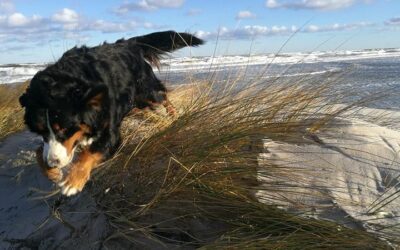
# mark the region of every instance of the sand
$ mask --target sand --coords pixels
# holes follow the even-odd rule
[[[328,219],[341,223],[353,228],[362,228],[376,232],[384,227],[400,223],[400,202],[398,198],[400,189],[399,181],[400,169],[400,132],[388,128],[357,120],[336,119],[328,129],[312,134],[305,135],[302,139],[295,143],[278,142],[266,139],[263,142],[263,152],[259,156],[258,178],[262,188],[255,193],[260,202],[278,204],[283,208],[294,211],[307,211],[307,216]],[[281,171],[280,179],[275,177],[280,174],[271,174],[271,164],[286,166]],[[378,233],[385,235],[392,233],[395,228],[382,230]],[[296,173],[295,178],[289,179],[284,173]],[[283,187],[279,192],[269,191],[275,188]],[[385,206],[379,205],[386,201],[393,201]]]
[[[41,141],[38,137],[28,132],[22,132],[11,136],[0,142],[0,245],[0,249],[19,249],[24,247],[28,249],[96,249],[100,247],[99,240],[105,237],[108,229],[105,216],[98,212],[93,198],[85,191],[79,196],[66,199],[58,199],[58,195],[49,199],[37,199],[44,194],[36,190],[49,191],[56,189],[41,173],[36,163],[34,150],[38,147]],[[60,215],[64,223],[60,223],[59,219]]]

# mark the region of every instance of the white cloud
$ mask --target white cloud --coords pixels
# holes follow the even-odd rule
[[[69,30],[69,31],[73,30],[78,29],[80,20],[80,17],[77,12],[71,9],[65,8],[57,12],[53,15],[52,15],[51,19],[53,22],[62,24],[64,30]]]
[[[400,26],[400,17],[394,17],[396,18],[392,18],[386,21],[385,20],[385,25],[394,26]]]
[[[157,29],[165,26],[158,25],[150,22],[140,22],[132,20],[133,21],[119,22],[113,22],[102,20],[94,20],[96,21],[89,22],[82,26],[80,30],[83,31],[98,31],[104,33],[112,33],[129,32],[141,27],[147,29]]]
[[[196,32],[195,31],[195,35],[200,38],[203,39],[208,39],[212,38],[215,34],[211,32],[200,30]]]
[[[0,0],[0,13],[11,13],[15,11],[15,8],[13,2],[9,0]]]
[[[65,8],[60,11],[56,13],[52,16],[52,20],[56,22],[65,23],[75,23],[79,21],[79,16],[74,10],[66,8]]]
[[[279,4],[275,1],[277,0],[267,0],[266,5],[266,7],[271,8],[278,8],[279,6]]]
[[[184,3],[185,0],[141,0],[137,2],[131,2],[125,3],[117,7],[114,11],[115,13],[120,14],[125,14],[132,11],[136,11],[140,10],[147,11],[154,11],[163,8],[177,8],[181,7]]]
[[[32,27],[36,25],[41,25],[44,20],[43,18],[37,15],[32,15],[34,16],[28,17],[26,16],[21,13],[16,12],[9,15],[4,15],[0,16],[0,28],[5,29],[15,29],[28,28]]]
[[[20,13],[14,13],[8,17],[8,24],[10,27],[14,27],[25,26],[29,23],[29,19],[22,14]]]
[[[159,25],[149,22],[143,22],[145,23],[141,23],[140,26],[144,27],[142,28],[151,29],[159,29],[164,28],[167,26],[165,25]]]
[[[122,32],[131,31],[139,27],[141,25],[135,21],[126,22],[122,23],[114,22],[110,22],[102,20],[96,20],[90,24],[84,29],[88,30],[92,30],[99,31],[105,33],[115,33]]]
[[[89,41],[90,39],[91,38],[87,35],[74,32],[67,32],[63,34],[63,38],[72,40],[79,41],[79,43],[83,43]]]
[[[148,22],[135,20],[120,22],[112,22],[104,20],[92,20],[79,15],[77,12],[71,9],[65,8],[46,18],[37,15],[27,16],[21,13],[17,12],[6,14],[0,14],[0,42],[7,47],[15,45],[15,43],[25,43],[29,41],[45,44],[50,40],[71,39],[82,42],[87,41],[90,35],[89,32],[94,31],[104,33],[113,33],[130,32],[142,27],[146,29],[159,29],[161,26]]]
[[[245,10],[241,11],[240,10],[236,16],[236,19],[251,19],[256,17],[257,16],[253,13],[249,11]]]
[[[346,31],[358,29],[366,27],[370,27],[375,25],[374,23],[368,22],[357,22],[359,23],[344,24],[340,24],[336,23],[331,25],[325,26],[309,25],[309,26],[305,28],[303,32],[310,32],[308,33],[321,32],[340,31]]]
[[[208,40],[215,39],[218,35],[219,39],[252,39],[258,37],[276,36],[281,35],[287,35],[295,33],[293,32],[308,33],[325,32],[336,31],[338,32],[343,31],[347,31],[360,29],[366,27],[374,26],[374,23],[364,22],[358,22],[360,23],[342,24],[335,24],[324,26],[310,25],[304,29],[299,31],[297,26],[280,26],[276,25],[271,27],[258,25],[250,25],[242,27],[235,29],[229,29],[225,27],[220,28],[219,31],[214,32],[210,32],[201,30],[196,32],[196,35],[203,39]]]
[[[177,8],[182,6],[184,2],[184,0],[142,0],[146,2],[151,6],[153,6],[159,8]]]
[[[206,39],[213,39],[218,36],[221,39],[251,39],[256,37],[265,36],[283,35],[293,33],[296,29],[295,25],[291,27],[281,26],[274,26],[270,27],[259,25],[248,25],[243,27],[235,29],[229,29],[225,27],[222,27],[216,32],[199,31],[195,33],[199,38]]]
[[[266,0],[266,7],[271,8],[296,9],[295,10],[301,9],[320,10],[334,10],[338,9],[347,8],[357,3],[368,3],[374,0],[291,0],[293,1],[288,0],[284,1],[276,0]]]
[[[189,9],[185,14],[188,16],[194,16],[198,15],[202,13],[202,10],[200,9]]]

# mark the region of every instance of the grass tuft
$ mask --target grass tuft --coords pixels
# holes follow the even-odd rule
[[[364,231],[347,228],[334,223],[309,218],[304,215],[286,212],[273,205],[260,204],[253,195],[257,188],[257,157],[262,150],[261,141],[266,138],[278,141],[304,143],[304,137],[317,132],[327,126],[335,126],[333,119],[347,114],[367,99],[361,99],[347,105],[338,105],[348,93],[338,93],[336,87],[338,76],[333,74],[317,84],[308,78],[302,78],[294,84],[277,79],[241,86],[238,81],[228,82],[232,85],[219,86],[212,81],[184,86],[173,91],[170,98],[180,111],[178,117],[171,118],[161,114],[145,113],[125,119],[123,130],[124,143],[115,157],[103,165],[95,177],[95,185],[92,190],[96,195],[99,204],[110,220],[114,232],[106,241],[105,246],[115,244],[116,239],[123,239],[130,244],[141,247],[152,245],[165,247],[201,247],[206,249],[225,248],[306,249],[385,249],[389,246],[374,235]],[[269,188],[281,194],[283,189],[279,185],[279,180],[297,180],[300,186],[304,175],[286,167],[270,164],[264,174],[277,182]],[[277,195],[275,201],[286,200],[285,196]],[[319,173],[308,173],[312,176]]]
[[[29,82],[26,82],[22,84],[0,84],[0,138],[3,138],[8,135],[22,130],[24,128],[23,115],[23,110],[18,101],[19,97],[25,90]]]

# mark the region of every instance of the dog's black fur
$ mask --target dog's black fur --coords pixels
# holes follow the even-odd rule
[[[110,156],[118,146],[120,141],[119,127],[125,115],[135,108],[141,109],[149,106],[167,101],[166,88],[154,73],[150,64],[158,66],[160,57],[164,54],[186,46],[197,46],[203,44],[202,40],[188,33],[177,33],[173,31],[165,31],[132,38],[126,40],[122,39],[112,44],[105,43],[96,47],[75,47],[65,53],[56,63],[37,73],[33,78],[27,90],[20,98],[20,103],[25,109],[25,122],[30,130],[43,136],[45,141],[49,134],[47,123],[46,112],[48,112],[49,121],[51,125],[57,124],[55,131],[57,140],[61,142],[66,140],[79,130],[82,124],[89,128],[85,133],[85,137],[93,138],[93,142],[89,147],[90,152],[99,152],[106,158]]]

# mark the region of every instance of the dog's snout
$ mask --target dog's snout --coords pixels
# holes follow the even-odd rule
[[[54,167],[61,168],[67,165],[71,162],[73,154],[73,152],[69,153],[62,143],[59,142],[53,138],[48,143],[44,143],[43,155],[43,159],[47,164],[50,167]]]
[[[60,160],[56,158],[52,157],[51,156],[48,160],[48,165],[51,167],[56,167],[60,165]]]
[[[53,156],[49,156],[47,159],[47,165],[49,165],[49,167],[56,168],[54,167],[59,167],[61,162],[60,159],[57,158]]]

